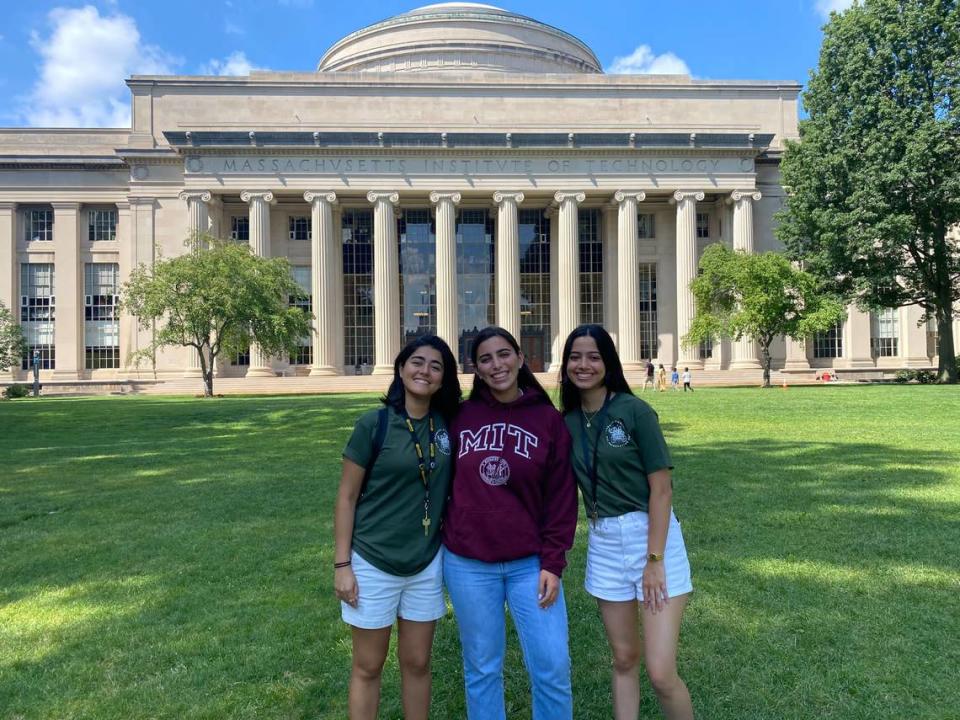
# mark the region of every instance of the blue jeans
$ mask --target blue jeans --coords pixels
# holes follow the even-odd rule
[[[459,556],[445,549],[443,562],[444,580],[456,614],[462,647],[468,716],[469,720],[505,720],[503,669],[506,644],[504,602],[509,609],[516,627],[532,690],[533,720],[570,720],[573,716],[567,616],[562,584],[557,601],[548,609],[538,607],[539,557],[533,556],[507,562],[489,563]]]

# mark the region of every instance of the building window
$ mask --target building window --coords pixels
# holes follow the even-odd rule
[[[311,218],[307,216],[290,216],[288,224],[288,236],[289,240],[309,241],[312,237],[311,226]]]
[[[346,372],[364,374],[372,372],[374,357],[373,226],[373,209],[345,209],[342,213],[341,226],[344,293],[344,359]]]
[[[35,209],[27,209],[23,215],[26,242],[53,241],[54,213],[52,209],[42,208]]]
[[[585,324],[590,323],[603,324],[603,248],[600,229],[601,213],[599,209],[582,209],[578,214],[579,235],[578,239],[580,280],[580,322]]]
[[[119,265],[114,263],[88,263],[85,267],[84,302],[85,316],[84,330],[85,346],[85,369],[119,369],[119,344],[118,287]]]
[[[931,359],[939,355],[939,351],[938,344],[939,340],[938,325],[935,317],[929,317],[926,323],[927,351],[927,356]]]
[[[710,238],[709,227],[709,214],[703,213],[696,213],[696,234],[697,238],[701,239]]]
[[[310,266],[292,266],[292,276],[302,290],[301,294],[290,297],[289,302],[291,307],[299,308],[309,316],[312,312],[312,293],[311,270]],[[294,354],[289,357],[289,364],[294,365],[313,365],[313,354],[312,339],[309,335],[301,338]]]
[[[639,293],[640,350],[641,358],[650,359],[658,357],[657,284],[657,268],[655,263],[641,263],[639,267],[640,276]]]
[[[40,352],[40,368],[46,370],[55,369],[55,349],[54,340],[55,318],[54,269],[53,263],[23,263],[21,267],[21,285],[20,322],[26,345],[22,361],[22,369],[26,370],[31,368],[34,351]]]
[[[898,355],[898,313],[896,308],[885,308],[879,311],[871,313],[871,349],[873,357],[894,357]]]
[[[551,361],[551,314],[550,251],[549,223],[545,217],[542,209],[520,209],[518,213],[519,250],[520,258],[520,321],[521,335],[519,339],[526,362],[534,372],[543,372]]]
[[[707,338],[700,342],[699,349],[699,360],[705,360],[712,359],[713,357],[714,342],[713,338]]]
[[[108,241],[116,241],[117,213],[116,209],[92,209],[88,211],[88,239],[91,242]]]
[[[249,242],[249,216],[231,216],[231,223],[230,239],[239,242]]]
[[[827,331],[814,334],[813,351],[813,357],[817,359],[822,358],[841,358],[843,354],[843,327],[842,323],[838,323]]]
[[[458,212],[456,228],[458,285],[460,296],[458,313],[460,334],[457,351],[465,372],[472,372],[474,368],[471,357],[473,340],[482,328],[495,322],[495,297],[494,274],[495,253],[494,240],[494,225],[486,208],[480,209],[462,209]]]
[[[237,353],[231,360],[231,365],[241,367],[249,367],[250,363],[250,348],[248,347],[242,351]]]
[[[404,209],[400,218],[397,222],[399,251],[401,317],[401,346],[415,338],[436,332],[436,292],[435,277],[436,269],[435,230],[429,208]]]
[[[651,239],[655,238],[654,218],[654,214],[650,213],[638,213],[638,238],[643,239]]]

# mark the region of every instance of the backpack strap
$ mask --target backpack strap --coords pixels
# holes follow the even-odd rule
[[[389,420],[389,407],[384,406],[379,409],[375,429],[373,440],[371,456],[365,470],[364,476],[361,488],[360,499],[364,496],[372,469],[383,447]]]

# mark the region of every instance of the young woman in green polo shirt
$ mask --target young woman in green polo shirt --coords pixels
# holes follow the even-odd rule
[[[359,418],[343,454],[343,469],[335,510],[335,594],[341,601],[342,617],[352,628],[353,653],[348,712],[352,720],[375,719],[379,704],[381,674],[394,622],[398,622],[398,656],[405,719],[427,719],[431,695],[430,656],[436,620],[445,615],[439,528],[450,486],[451,444],[447,429],[461,398],[456,359],[445,342],[432,334],[410,342],[395,359],[393,380],[383,401],[384,409],[370,411]]]
[[[597,600],[614,659],[612,683],[615,720],[636,719],[639,711],[640,688],[638,672],[641,656],[665,717],[675,720],[694,718],[688,689],[677,673],[676,655],[683,611],[692,588],[689,565],[680,527],[672,510],[671,460],[654,410],[631,392],[610,335],[600,325],[583,325],[574,330],[564,344],[561,369],[561,404],[573,441],[573,464],[590,522],[585,587]]]

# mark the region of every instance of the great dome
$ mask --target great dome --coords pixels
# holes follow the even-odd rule
[[[568,33],[536,20],[494,6],[475,3],[452,2],[428,5],[374,24],[350,34],[333,45],[320,59],[317,70],[321,72],[390,72],[483,71],[529,73],[602,73],[601,66],[593,52],[581,41]]]

